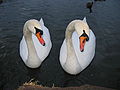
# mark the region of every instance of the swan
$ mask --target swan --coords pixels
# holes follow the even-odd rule
[[[51,49],[52,45],[50,37],[49,30],[45,26],[42,18],[41,17],[40,21],[34,19],[28,20],[25,24],[23,28],[23,36],[21,41],[20,42],[20,55],[23,61],[26,65],[27,66],[30,68],[38,68],[44,60],[48,55]]]
[[[86,17],[85,16],[83,20],[74,20],[71,22],[69,24],[66,29],[65,36],[65,38],[62,44],[60,51],[60,58],[59,56],[60,63],[63,69],[68,73],[74,75],[78,74],[88,66],[92,60],[95,54],[96,39],[94,34],[90,28],[89,27],[86,21]]]

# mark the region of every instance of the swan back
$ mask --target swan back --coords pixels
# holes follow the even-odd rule
[[[79,48],[80,48],[79,37],[77,33],[75,32],[73,33],[72,38],[72,42],[76,44],[73,44],[74,49],[77,57],[80,65],[82,67],[82,71],[84,69],[89,65],[93,58],[95,54],[95,48],[96,44],[94,43],[96,43],[96,39],[94,33],[93,34],[92,30],[90,30],[89,41],[87,41],[85,45],[84,50],[82,53]],[[76,40],[75,38],[76,36]]]
[[[50,31],[46,28],[48,27],[42,26],[42,31],[43,29],[44,35],[41,37],[43,37],[46,44],[45,46],[41,45],[36,36],[33,34],[32,35],[33,40],[35,48],[39,58],[40,58],[41,61],[43,61],[48,55],[52,46],[51,40],[49,32]]]

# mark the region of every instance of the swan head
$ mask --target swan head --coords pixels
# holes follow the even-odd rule
[[[84,47],[87,40],[88,41],[89,40],[89,36],[90,30],[88,25],[86,21],[86,16],[83,20],[79,20],[78,23],[75,24],[75,29],[78,35],[79,35],[80,45],[80,51],[83,52],[84,51]]]
[[[45,46],[45,42],[43,38],[42,39],[43,31],[39,21],[34,19],[30,19],[32,20],[28,20],[25,24],[24,27],[25,27],[37,37],[40,43],[44,46]]]

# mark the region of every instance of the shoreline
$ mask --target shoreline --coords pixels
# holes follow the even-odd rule
[[[16,90],[115,90],[117,89],[108,88],[104,87],[96,86],[86,84],[84,85],[83,85],[79,87],[63,87],[65,88],[59,87],[44,87],[40,85],[25,85],[21,86]]]

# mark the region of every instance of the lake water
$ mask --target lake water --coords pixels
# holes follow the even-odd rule
[[[34,78],[35,81],[38,80],[38,84],[42,84],[44,86],[55,86],[60,87],[75,86],[79,86],[85,84],[95,85],[100,86],[118,89],[120,89],[120,0],[108,0],[101,2],[95,2],[92,9],[93,9],[93,13],[89,13],[89,11],[86,7],[86,3],[91,0],[6,0],[1,4],[0,5],[0,89],[7,90],[13,90],[24,83],[25,82],[27,82],[33,78]],[[97,39],[96,52],[96,54],[91,64],[83,71],[78,75],[76,76],[72,76],[68,74],[64,71],[60,65],[59,60],[59,53],[62,42],[64,38],[65,32],[65,30],[69,22],[75,19],[83,19],[84,15],[85,16],[87,17],[87,21],[89,25],[95,34]],[[48,57],[42,64],[39,68],[35,69],[31,69],[27,68],[21,59],[19,55],[19,44],[23,34],[22,33],[22,29],[25,22],[30,19],[38,19],[38,21],[41,17],[44,19],[45,25],[49,28],[53,45],[52,49],[49,56]]]

